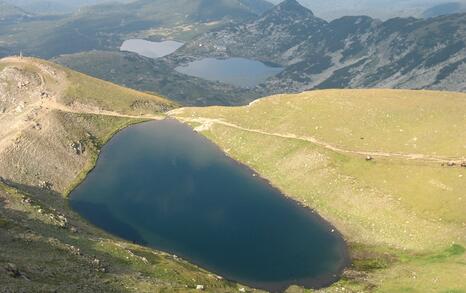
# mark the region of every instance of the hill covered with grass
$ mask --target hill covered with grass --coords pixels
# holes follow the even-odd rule
[[[172,111],[170,115],[188,123],[217,144],[232,157],[251,167],[289,196],[314,209],[341,231],[351,248],[352,264],[346,271],[342,280],[321,292],[464,292],[466,288],[463,280],[466,273],[466,192],[466,117],[463,110],[466,106],[466,94],[449,92],[390,90],[332,90],[314,91],[291,95],[278,95],[262,99],[243,107],[182,108]]]

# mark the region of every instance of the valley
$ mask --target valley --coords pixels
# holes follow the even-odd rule
[[[466,61],[466,15],[462,1],[393,1],[385,12],[371,2],[314,1],[212,0],[123,0],[119,1],[75,0],[63,4],[53,0],[0,0],[0,292],[245,292],[300,293],[309,292],[466,293]],[[355,15],[356,11],[371,11],[371,15]]]
[[[464,14],[437,17],[428,19],[394,18],[383,22],[367,16],[351,16],[339,18],[329,22],[320,18],[294,0],[287,0],[258,17],[238,23],[228,24],[214,28],[185,40],[185,45],[169,55],[155,60],[120,55],[107,51],[79,53],[57,56],[54,61],[84,73],[141,90],[147,90],[168,96],[185,105],[244,105],[257,98],[273,94],[300,92],[313,89],[340,88],[393,88],[465,91],[466,52],[464,48],[466,37],[464,33],[466,24]],[[242,58],[282,67],[284,69],[246,89],[223,82],[202,81],[204,92],[192,84],[193,76],[180,74],[177,70],[206,60]],[[139,76],[136,81],[133,75],[119,73],[127,71],[134,72]],[[138,60],[128,63],[129,58]],[[235,71],[234,66],[227,71]],[[233,89],[237,95],[230,94]],[[94,58],[90,65],[89,58]]]

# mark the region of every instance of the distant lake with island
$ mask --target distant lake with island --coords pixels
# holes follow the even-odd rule
[[[318,215],[307,208],[288,198],[249,168],[229,158],[214,144],[188,127],[174,120],[165,120],[134,125],[120,132],[103,148],[95,168],[70,196],[71,207],[90,222],[113,234],[130,241],[172,253],[223,277],[253,287],[278,292],[285,290],[291,283],[311,288],[327,285],[337,280],[347,262],[347,247],[341,235]]]

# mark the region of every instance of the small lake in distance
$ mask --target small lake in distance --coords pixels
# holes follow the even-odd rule
[[[293,283],[310,288],[328,285],[337,280],[343,268],[347,263],[347,249],[342,237],[317,215],[284,196],[267,182],[254,174],[252,170],[227,157],[217,146],[185,125],[173,120],[164,120],[144,123],[129,127],[116,135],[103,148],[95,168],[79,186],[70,195],[70,204],[73,209],[96,226],[127,240],[175,254],[214,273],[246,285],[279,293]]]
[[[136,53],[143,56],[156,59],[162,57],[166,56],[174,52],[179,48],[184,45],[183,43],[174,41],[167,41],[155,42],[139,39],[131,39],[123,42],[120,48],[120,51],[124,51]]]
[[[217,59],[215,58],[206,58],[194,61],[182,66],[177,66],[176,71],[184,74],[201,78],[212,81],[217,81],[245,88],[252,88],[264,82],[269,78],[277,74],[283,70],[283,68],[276,66],[271,66],[255,60],[234,57],[236,58]]]

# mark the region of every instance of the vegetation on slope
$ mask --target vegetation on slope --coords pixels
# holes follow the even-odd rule
[[[341,231],[351,247],[353,262],[341,281],[321,291],[331,292],[378,292],[466,292],[464,281],[466,273],[466,211],[464,202],[466,198],[466,168],[461,166],[466,159],[466,117],[463,112],[466,102],[466,94],[438,92],[386,90],[329,90],[307,92],[296,95],[281,95],[263,99],[244,107],[230,108],[221,107],[199,108],[186,108],[172,111],[171,115],[190,124],[217,144],[232,157],[250,166],[289,196],[315,209]]]

